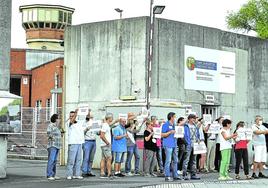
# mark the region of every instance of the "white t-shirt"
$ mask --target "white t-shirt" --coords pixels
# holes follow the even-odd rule
[[[105,133],[105,137],[107,141],[111,144],[111,129],[108,123],[103,123],[102,125],[101,132]],[[101,139],[100,145],[102,146],[106,146],[107,144]]]
[[[68,144],[83,144],[84,142],[84,132],[83,123],[78,121],[77,123],[73,124],[70,126],[68,124]]]
[[[93,132],[89,130],[88,130],[85,135],[85,140],[96,140],[96,134]],[[83,125],[84,129],[84,131],[87,127],[91,127],[92,125],[92,119],[88,120],[90,121],[84,121]]]
[[[232,147],[232,139],[227,140],[226,141],[222,135],[222,131],[223,132],[227,135],[225,136],[230,136],[231,134],[230,129],[226,130],[225,130],[223,127],[220,131],[219,135],[218,135],[220,143],[220,150],[231,149]]]
[[[264,134],[256,135],[258,134],[253,134],[253,145],[266,145],[266,139]],[[252,126],[252,128],[253,132],[258,130],[262,131],[266,131],[267,129],[265,126],[261,125],[260,126],[255,124]]]

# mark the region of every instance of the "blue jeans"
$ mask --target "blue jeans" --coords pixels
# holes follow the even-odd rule
[[[81,170],[82,152],[82,145],[80,144],[69,144],[68,149],[68,153],[67,170],[67,176],[80,176],[81,174]]]
[[[127,149],[127,157],[125,165],[125,172],[127,173],[131,171],[131,163],[133,155],[134,153],[135,159],[135,173],[138,173],[139,171],[139,165],[140,157],[138,151],[137,145],[132,145],[134,146],[128,146]]]
[[[157,151],[157,155],[155,156],[157,156],[157,160],[160,172],[161,171],[163,171],[163,167],[162,152],[162,147],[158,147]]]
[[[178,159],[177,149],[176,147],[172,148],[168,147],[164,147],[165,151],[166,158],[165,163],[164,170],[165,168],[165,177],[171,177],[170,168],[172,162],[173,172],[173,177],[176,178],[178,177],[177,169]]]
[[[56,166],[57,160],[59,149],[55,147],[51,147],[47,149],[48,151],[48,155],[47,170],[47,177],[55,177],[56,173]]]
[[[84,144],[83,145],[83,158],[82,169],[82,173],[85,174],[91,173],[92,167],[93,162],[96,150],[96,141],[94,140],[86,140]]]
[[[187,175],[187,169],[189,165],[189,169],[191,176],[197,175],[196,174],[196,155],[193,154],[193,147],[186,146],[185,154],[183,162],[183,166],[182,171],[183,169],[183,174],[184,176]]]

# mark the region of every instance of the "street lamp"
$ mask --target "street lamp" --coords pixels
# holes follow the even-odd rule
[[[123,10],[119,8],[115,8],[114,10],[119,13],[120,13],[120,19],[122,19],[122,14]]]
[[[153,50],[154,28],[155,14],[162,14],[162,13],[165,8],[165,6],[163,6],[157,5],[153,7],[153,0],[151,0],[150,9],[150,23],[149,40],[148,56],[147,73],[147,87],[146,98],[146,106],[148,111],[150,108],[151,89],[152,77],[152,70],[153,54]]]

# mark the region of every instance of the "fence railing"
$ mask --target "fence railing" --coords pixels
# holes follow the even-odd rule
[[[52,114],[50,114],[51,110],[50,108],[42,108],[22,107],[22,134],[8,136],[8,157],[17,157],[37,159],[47,159],[47,137],[46,133],[47,127],[50,123],[49,118]],[[56,110],[60,118],[61,111],[61,107]]]

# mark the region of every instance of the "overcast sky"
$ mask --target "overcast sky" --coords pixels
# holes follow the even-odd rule
[[[75,11],[73,15],[73,24],[77,25],[77,24],[93,22],[106,20],[119,19],[119,14],[113,8],[117,8],[123,9],[123,18],[142,16],[149,16],[149,12],[150,0],[56,0],[12,0],[12,48],[27,48],[26,44],[25,33],[21,25],[21,14],[19,11],[19,6],[30,4],[53,4],[62,5],[75,8]],[[227,30],[225,19],[227,12],[232,10],[236,11],[249,0],[154,0],[154,5],[167,5],[162,15],[158,15],[158,17],[190,23],[217,28],[224,30]]]

